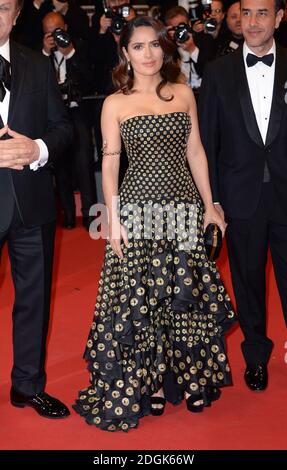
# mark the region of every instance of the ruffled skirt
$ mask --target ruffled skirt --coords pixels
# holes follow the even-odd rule
[[[215,264],[207,260],[202,234],[202,208],[198,204],[196,232],[191,249],[184,249],[180,239],[133,239],[127,248],[123,246],[124,257],[121,261],[113,252],[109,243],[107,245],[93,321],[85,353],[89,366],[91,386],[79,392],[74,408],[89,423],[107,431],[126,430],[137,426],[139,418],[150,413],[149,397],[163,386],[166,378],[177,388],[186,393],[202,396],[205,404],[209,404],[206,393],[207,387],[220,387],[231,383],[230,370],[225,349],[224,334],[236,321],[234,311]]]

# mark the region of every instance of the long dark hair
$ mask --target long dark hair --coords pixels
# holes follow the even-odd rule
[[[129,68],[127,60],[123,52],[123,47],[127,50],[132,35],[135,29],[139,27],[151,27],[156,33],[158,40],[163,51],[163,63],[160,72],[162,79],[156,88],[156,92],[159,98],[165,101],[171,101],[173,97],[165,97],[161,95],[161,90],[168,82],[175,83],[179,82],[182,75],[181,74],[180,68],[175,58],[177,46],[169,39],[166,29],[162,23],[150,17],[145,16],[141,16],[133,19],[127,23],[121,35],[119,43],[119,65],[113,70],[113,81],[117,90],[121,90],[125,94],[131,94],[134,84],[134,77],[133,70]]]

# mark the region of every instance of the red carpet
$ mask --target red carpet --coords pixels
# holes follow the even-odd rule
[[[54,421],[41,418],[31,408],[18,409],[11,406],[9,402],[10,374],[12,360],[11,337],[11,313],[13,294],[6,251],[4,251],[0,268],[0,306],[1,316],[0,339],[0,449],[176,449],[286,449],[287,421],[286,393],[287,387],[287,336],[272,270],[269,269],[268,290],[269,320],[268,331],[275,344],[270,365],[270,385],[265,393],[255,393],[248,390],[243,381],[244,365],[240,350],[241,333],[238,329],[228,337],[229,357],[233,374],[234,386],[223,390],[222,398],[201,414],[189,414],[183,404],[176,407],[168,406],[163,417],[147,417],[141,420],[139,428],[128,433],[108,433],[87,425],[72,409],[71,416],[66,420]],[[88,385],[88,374],[82,356],[92,317],[103,253],[103,241],[92,241],[82,227],[71,231],[57,231],[56,256],[53,298],[53,313],[50,332],[47,366],[48,380],[47,391],[61,398],[66,404],[71,405],[77,395],[78,390]],[[220,264],[222,275],[230,292],[231,288],[227,258],[224,252]]]

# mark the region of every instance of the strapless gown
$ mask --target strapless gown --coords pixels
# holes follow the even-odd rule
[[[236,320],[233,308],[215,263],[208,261],[203,241],[203,205],[188,168],[186,158],[187,143],[192,124],[189,115],[184,112],[173,112],[168,114],[135,116],[124,121],[120,127],[129,160],[129,167],[119,191],[122,223],[126,224],[127,230],[135,227],[136,235],[130,239],[128,248],[122,245],[124,256],[122,261],[115,255],[107,241],[103,267],[100,279],[93,321],[86,346],[85,355],[90,373],[90,386],[79,392],[74,408],[89,423],[107,431],[126,430],[137,426],[139,418],[150,413],[149,397],[163,385],[168,376],[169,385],[195,395],[201,394],[205,405],[209,405],[205,387],[226,385],[231,383],[230,370],[225,349],[224,334]],[[156,220],[162,218],[164,222],[161,229],[156,226]],[[186,232],[190,236],[186,245]],[[174,229],[171,237],[170,228]]]

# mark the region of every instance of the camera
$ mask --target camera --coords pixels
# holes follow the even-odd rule
[[[64,30],[60,28],[57,28],[53,31],[52,36],[57,46],[63,48],[68,48],[71,43],[71,39],[68,33]]]
[[[79,103],[81,101],[82,97],[78,85],[73,79],[69,78],[65,80],[65,82],[59,84],[60,90],[62,96],[63,102],[64,100],[65,105],[70,106],[70,103],[73,102]]]
[[[211,6],[212,0],[192,0],[188,3],[190,3],[189,14],[191,22],[201,21],[204,25],[205,31],[211,34],[216,30],[217,22],[214,18],[211,17]]]
[[[126,19],[130,14],[130,6],[127,4],[115,7],[107,7],[107,5],[106,1],[103,1],[103,5],[104,11],[106,18],[111,18],[112,22],[111,23],[110,31],[116,35],[120,35],[121,34],[123,29],[126,24]]]
[[[174,41],[178,43],[183,43],[187,41],[192,33],[192,29],[189,24],[183,23],[179,23],[174,29]]]

